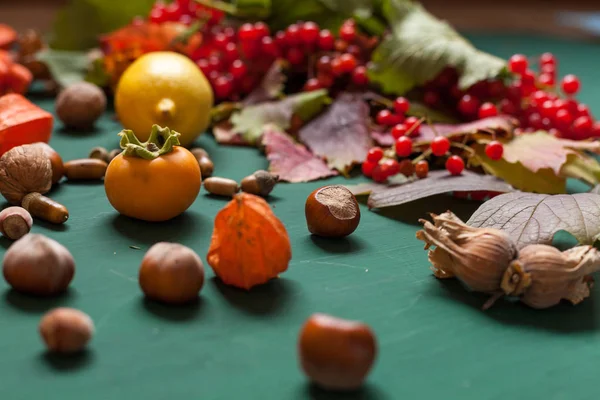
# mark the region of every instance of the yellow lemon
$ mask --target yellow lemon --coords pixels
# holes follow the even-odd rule
[[[125,128],[133,130],[138,138],[143,141],[147,140],[154,124],[169,128],[181,133],[180,141],[183,146],[188,146],[202,133],[206,130],[210,122],[210,114],[214,99],[212,88],[203,73],[189,58],[175,52],[153,52],[140,57],[125,71],[120,80],[115,93],[115,107],[118,117]]]

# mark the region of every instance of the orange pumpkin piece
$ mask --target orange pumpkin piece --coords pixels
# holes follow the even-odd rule
[[[265,283],[287,270],[291,255],[291,244],[286,230],[283,224],[274,214],[265,200],[260,197],[246,193],[242,193],[235,196],[216,216],[212,239],[207,257],[208,263],[212,268],[217,276],[226,284],[248,290],[257,285]]]
[[[48,142],[51,136],[53,124],[53,115],[32,103],[20,94],[13,93],[0,97],[0,156],[14,147],[37,142]]]
[[[199,194],[202,179],[198,162],[192,153],[179,145],[179,133],[154,125],[148,141],[143,143],[139,141],[131,130],[123,130],[120,134],[122,152],[112,160],[107,169],[104,180],[107,197],[112,206],[123,215],[142,220],[154,222],[167,221],[180,215],[190,207]],[[159,148],[160,136],[165,143]]]

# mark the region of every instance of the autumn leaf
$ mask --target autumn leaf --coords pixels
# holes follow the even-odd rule
[[[54,80],[63,88],[78,82],[84,81],[87,75],[91,62],[87,52],[79,51],[59,51],[50,49],[46,49],[36,53],[36,58],[47,66]]]
[[[290,126],[292,117],[295,113],[304,121],[308,121],[323,110],[323,109],[330,101],[326,90],[319,90],[311,92],[296,94],[279,101],[266,102],[245,107],[239,112],[233,114],[231,120],[233,133],[242,135],[245,141],[253,144],[262,136],[264,127],[269,124],[273,124],[283,130],[287,130]]]
[[[213,126],[212,132],[214,137],[217,143],[226,145],[243,146],[248,146],[253,145],[245,139],[242,135],[234,132],[230,123],[228,122],[223,122]]]
[[[476,140],[482,138],[489,140],[493,138],[513,138],[514,129],[518,126],[518,121],[511,117],[507,116],[496,116],[482,119],[471,122],[459,124],[435,124],[431,125],[423,124],[420,130],[420,134],[415,140],[415,144],[419,145],[429,143],[437,136],[445,136],[450,138],[454,138],[462,136],[469,136],[470,139]]]
[[[273,100],[279,97],[283,92],[286,77],[282,70],[282,61],[275,61],[267,72],[259,86],[252,91],[242,102],[244,106],[247,106]]]
[[[330,169],[323,160],[315,156],[307,150],[305,146],[297,143],[288,135],[278,129],[278,127],[272,125],[266,127],[262,138],[262,142],[266,149],[267,157],[270,163],[270,171],[275,174],[279,175],[280,180],[294,183],[311,181],[337,175],[337,172]]]
[[[383,91],[389,94],[403,94],[414,87],[425,83],[433,79],[445,68],[449,66],[456,68],[460,75],[459,88],[465,89],[480,81],[497,77],[505,72],[505,61],[499,58],[478,50],[447,23],[437,19],[426,11],[417,2],[406,0],[383,0],[382,12],[388,20],[392,32],[375,51],[372,58],[373,66],[369,72],[371,82],[380,84]]]
[[[304,126],[299,133],[300,140],[305,144],[317,155],[327,159],[329,167],[345,174],[351,169],[354,164],[363,162],[372,144],[368,127],[369,108],[359,94],[342,93],[328,110]]]
[[[461,191],[479,191],[510,192],[514,190],[510,185],[492,176],[479,174],[469,171],[464,171],[460,176],[452,176],[446,171],[431,171],[428,177],[424,179],[414,180],[402,185],[392,185],[372,184],[370,187],[364,184],[355,186],[347,186],[349,190],[356,194],[365,194],[370,191],[368,202],[369,208],[382,208],[400,205],[432,196],[449,192]]]
[[[556,232],[565,231],[571,234],[582,244],[594,244],[600,236],[600,194],[584,193],[572,195],[550,195],[516,192],[498,196],[483,204],[473,215],[467,223],[474,227],[483,227],[500,229],[508,233],[520,249],[531,244],[551,244]]]

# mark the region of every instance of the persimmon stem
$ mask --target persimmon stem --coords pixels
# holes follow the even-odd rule
[[[148,141],[142,142],[137,138],[132,130],[123,130],[118,134],[121,137],[120,146],[124,151],[124,156],[134,156],[149,160],[155,159],[172,151],[174,146],[180,145],[179,138],[180,134],[166,127],[163,128],[157,125],[153,125]],[[160,139],[162,139],[162,147]]]

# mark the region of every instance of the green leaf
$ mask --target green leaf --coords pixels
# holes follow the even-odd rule
[[[392,28],[392,32],[375,51],[372,58],[373,66],[369,72],[371,81],[380,84],[385,93],[402,95],[414,87],[425,83],[433,79],[448,66],[454,66],[460,74],[459,87],[465,89],[480,81],[500,76],[505,70],[506,61],[478,50],[473,45],[460,35],[447,23],[437,19],[426,11],[417,3],[410,0],[385,0],[383,4],[383,12]]]
[[[51,73],[53,78],[57,81],[60,86],[65,87],[78,82],[84,81],[88,73],[90,65],[90,59],[87,52],[79,51],[60,51],[47,49],[37,53],[36,57],[47,65]]]
[[[280,101],[268,102],[253,105],[246,107],[239,112],[232,115],[231,122],[233,125],[233,133],[241,134],[247,142],[254,143],[262,136],[264,128],[267,124],[272,124],[282,130],[287,130],[291,125],[292,116],[296,114],[304,121],[308,121],[322,111],[325,106],[331,102],[326,90],[320,90],[311,92],[298,94],[290,96]]]
[[[70,0],[68,5],[59,12],[53,26],[50,45],[52,49],[73,51],[90,49],[96,46],[98,42],[98,36],[129,24],[135,16],[148,14],[155,0]]]

